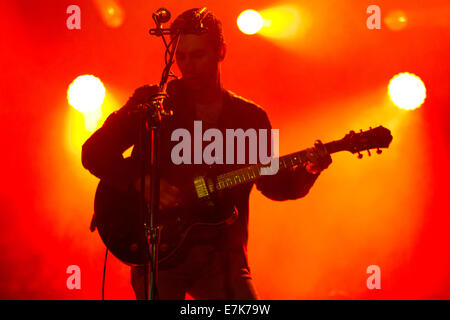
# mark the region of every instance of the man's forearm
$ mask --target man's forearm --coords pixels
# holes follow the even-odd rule
[[[275,176],[266,176],[257,182],[257,189],[261,191],[268,198],[279,201],[297,199],[306,196],[316,180],[318,176],[308,173],[302,165],[294,169],[280,170]]]

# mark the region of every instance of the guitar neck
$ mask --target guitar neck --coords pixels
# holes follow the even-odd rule
[[[261,177],[261,168],[269,166],[267,165],[262,165],[258,164],[239,169],[217,176],[217,180],[215,184],[215,189],[220,190],[232,188],[239,185],[255,181]],[[279,158],[279,170],[282,170],[302,164],[307,161],[306,152],[308,150],[301,150],[301,151],[286,155]],[[341,145],[341,141],[332,141],[324,145],[329,154],[330,154],[344,150],[343,146]]]

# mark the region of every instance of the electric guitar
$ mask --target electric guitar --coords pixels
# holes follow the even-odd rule
[[[186,252],[185,248],[196,241],[201,240],[203,232],[196,232],[192,230],[200,229],[209,230],[216,233],[218,229],[230,226],[237,218],[238,212],[227,200],[216,195],[241,185],[253,182],[260,178],[262,165],[258,164],[239,169],[213,177],[205,176],[196,176],[186,188],[182,188],[186,205],[165,209],[159,212],[156,223],[160,228],[160,242],[158,258],[160,266],[183,256]],[[95,214],[94,218],[100,237],[112,254],[125,263],[131,265],[144,265],[148,260],[148,246],[144,230],[144,220],[140,215],[139,205],[146,205],[143,195],[136,190],[120,191],[100,181],[96,191],[94,207]],[[344,151],[355,153],[361,158],[361,151],[366,150],[370,153],[370,149],[377,149],[377,154],[381,153],[380,148],[387,148],[392,140],[391,132],[380,125],[379,127],[358,133],[351,131],[343,139],[329,142],[324,145],[329,154]],[[305,150],[279,157],[279,171],[307,162]]]

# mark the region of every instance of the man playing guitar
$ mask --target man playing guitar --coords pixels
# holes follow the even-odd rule
[[[224,59],[226,50],[220,21],[209,11],[202,21],[208,32],[201,34],[189,33],[199,9],[191,9],[178,16],[170,27],[182,31],[175,58],[182,75],[181,79],[171,81],[168,85],[168,104],[173,110],[173,117],[161,127],[160,210],[177,211],[184,204],[185,183],[200,173],[214,176],[243,167],[235,164],[218,164],[211,166],[200,164],[185,164],[175,165],[171,159],[171,151],[176,142],[171,141],[171,133],[178,128],[185,128],[192,133],[194,121],[202,121],[203,129],[216,128],[225,133],[225,129],[272,129],[267,115],[259,106],[223,88],[220,81],[220,63]],[[311,188],[321,171],[327,168],[331,162],[331,157],[322,143],[318,140],[314,147],[306,150],[306,162],[283,170],[274,175],[263,176],[259,179],[242,184],[218,196],[218,204],[213,211],[235,212],[237,218],[227,226],[213,231],[193,228],[190,233],[200,237],[179,249],[184,252],[160,265],[158,275],[158,299],[184,299],[187,292],[196,299],[258,299],[257,293],[253,286],[247,255],[249,197],[253,184],[268,198],[279,201],[304,197]],[[145,86],[136,90],[125,106],[108,117],[103,126],[87,140],[82,149],[82,164],[105,184],[115,190],[140,192],[141,186],[135,150],[130,159],[123,159],[122,152],[138,143],[137,120],[130,112],[140,103],[145,103],[155,92],[155,86]],[[133,265],[131,269],[131,281],[137,299],[143,299],[145,295],[144,277],[145,271],[143,266]],[[186,212],[195,211],[195,205],[191,205]],[[161,244],[162,255],[166,248]],[[149,185],[149,174],[145,183]]]

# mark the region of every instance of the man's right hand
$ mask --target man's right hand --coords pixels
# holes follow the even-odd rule
[[[181,204],[181,194],[180,190],[176,187],[170,184],[164,179],[160,178],[160,199],[159,210],[162,210],[168,208],[177,206]],[[141,192],[141,177],[135,181],[134,186],[137,191]],[[145,180],[145,186],[146,190],[150,190],[150,175],[146,175]],[[145,194],[145,198],[148,202],[150,200],[149,191]]]

